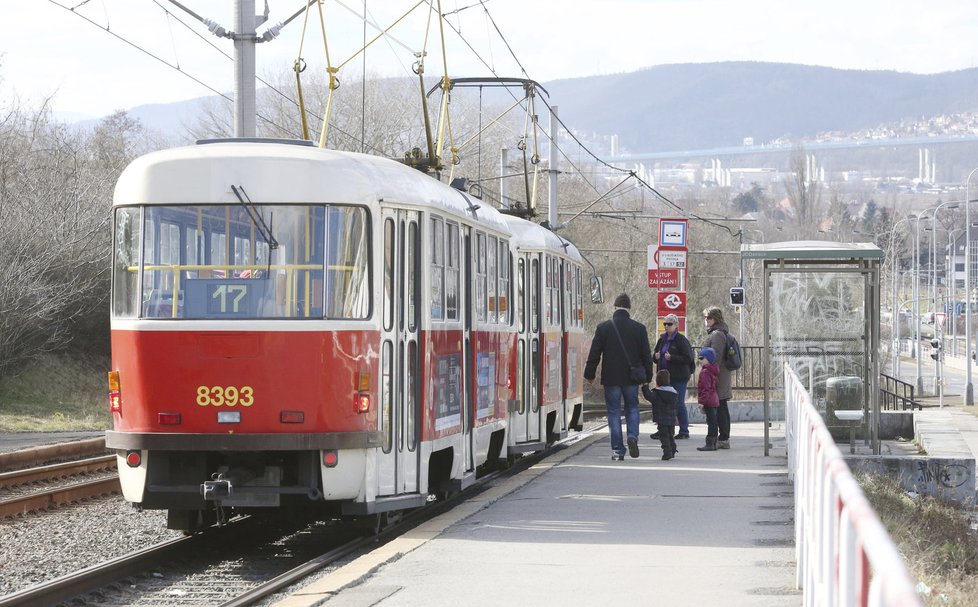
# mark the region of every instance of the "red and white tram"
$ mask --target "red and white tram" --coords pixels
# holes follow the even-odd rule
[[[124,498],[142,508],[168,509],[168,527],[192,531],[234,510],[273,508],[292,503],[321,503],[327,515],[375,514],[423,505],[430,493],[445,494],[470,482],[478,468],[520,452],[538,450],[581,423],[583,310],[581,255],[574,247],[538,225],[508,216],[407,166],[379,157],[324,150],[299,142],[224,140],[154,153],[135,160],[121,175],[114,196],[111,407],[115,423],[105,443],[117,452]]]

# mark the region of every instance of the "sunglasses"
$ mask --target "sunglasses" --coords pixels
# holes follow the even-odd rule
[[[704,357],[700,356],[696,358],[698,358],[698,360],[704,360]]]
[[[663,325],[666,326],[673,326],[674,323],[668,322],[664,322]]]

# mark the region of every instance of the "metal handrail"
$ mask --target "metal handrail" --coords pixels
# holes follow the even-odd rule
[[[917,607],[922,605],[901,555],[847,466],[821,415],[814,407],[811,396],[787,363],[784,367],[786,430],[789,477],[794,481],[795,511],[796,583],[804,592],[804,604],[828,606],[845,605]]]

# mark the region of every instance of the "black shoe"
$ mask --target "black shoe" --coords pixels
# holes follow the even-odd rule
[[[628,447],[628,452],[631,458],[639,458],[639,450],[638,446],[637,439],[630,436],[627,441]]]
[[[650,439],[655,440],[659,440],[660,438],[660,433],[658,432],[654,432],[656,433],[650,434]]]
[[[625,458],[624,455],[614,454],[611,457],[612,461],[624,461]]]
[[[680,433],[675,436],[675,439],[679,440],[680,439],[689,439],[690,437],[688,433]]]
[[[663,460],[670,460],[674,458],[674,454],[672,453],[664,453],[661,458]]]

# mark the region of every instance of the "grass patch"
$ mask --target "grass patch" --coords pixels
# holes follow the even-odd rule
[[[928,496],[910,497],[894,479],[872,475],[859,475],[858,480],[864,492],[903,556],[914,583],[920,582],[931,589],[930,595],[922,593],[923,604],[930,605],[972,607],[978,604],[978,538],[972,528],[971,511],[959,509]]]
[[[111,416],[108,411],[106,370],[110,364],[104,359],[82,359],[62,355],[48,354],[39,357],[23,368],[17,374],[0,378],[0,431],[8,432],[93,430],[102,430],[111,428]]]

